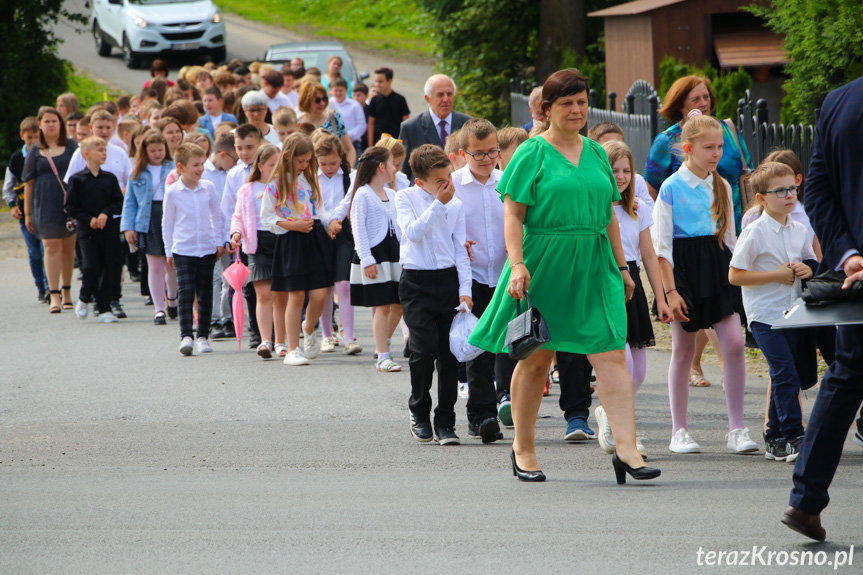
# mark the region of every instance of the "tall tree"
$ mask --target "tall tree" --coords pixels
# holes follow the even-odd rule
[[[574,57],[574,61],[581,62],[585,56],[587,26],[586,21],[587,0],[540,0],[540,7],[536,72],[536,80],[541,83],[550,75],[561,68],[561,64],[567,55]]]

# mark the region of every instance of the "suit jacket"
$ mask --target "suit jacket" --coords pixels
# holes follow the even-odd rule
[[[414,179],[409,164],[409,159],[412,151],[425,144],[432,144],[442,147],[438,127],[434,124],[428,109],[405,121],[401,125],[399,139],[401,139],[406,150],[406,156],[402,168],[403,173],[407,175],[412,186]],[[452,116],[452,126],[451,133],[460,129],[471,116],[453,111]]]
[[[863,254],[863,165],[860,161],[860,153],[863,143],[863,77],[856,80],[829,93],[824,101],[816,128],[812,157],[805,185],[804,206],[823,249],[822,268],[835,269],[849,250],[855,250]]]
[[[205,114],[199,118],[199,127],[204,129],[208,131],[211,135],[214,135],[214,127],[210,118],[209,114],[205,112]],[[238,122],[236,116],[222,112],[221,117],[222,122],[228,121],[236,123]]]

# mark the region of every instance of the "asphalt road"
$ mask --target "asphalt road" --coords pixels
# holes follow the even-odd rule
[[[27,262],[21,259],[0,261],[0,344],[5,358],[0,383],[0,571],[5,574],[86,573],[415,573],[420,572],[587,573],[817,573],[829,567],[699,568],[697,552],[751,550],[754,545],[773,551],[826,551],[830,558],[856,544],[855,564],[838,572],[859,573],[863,560],[859,510],[863,450],[849,442],[830,494],[834,501],[822,516],[830,543],[813,544],[778,523],[790,489],[791,466],[725,451],[725,403],[720,386],[691,390],[690,427],[705,453],[681,457],[667,452],[670,428],[665,377],[668,355],[650,352],[648,378],[637,397],[638,427],[653,463],[664,471],[657,481],[616,486],[610,460],[594,442],[567,444],[561,441],[565,424],[557,404],[558,387],[543,402],[537,429],[539,459],[550,480],[543,484],[522,484],[511,475],[508,458],[513,431],[505,430],[506,440],[486,446],[467,438],[463,399],[457,407],[460,448],[416,444],[408,433],[409,373],[383,374],[374,371],[369,348],[358,356],[322,355],[308,368],[290,368],[277,361],[263,361],[233,341],[215,342],[212,356],[180,357],[178,324],[156,327],[134,284],[126,282],[124,299],[130,318],[112,326],[76,319],[72,311],[50,316],[45,305],[36,304]],[[765,380],[750,378],[745,403],[747,425],[756,430],[762,417]],[[358,312],[358,338],[364,346],[372,342],[369,313]],[[803,401],[806,414],[815,398],[812,391]],[[708,377],[718,383],[720,374],[708,367]]]
[[[79,67],[115,86],[130,93],[137,93],[150,77],[148,69],[130,70],[124,64],[119,50],[115,48],[110,57],[102,58],[96,53],[92,36],[89,32],[78,33],[75,26],[62,22],[55,26],[55,32],[63,41],[59,49],[59,55]],[[262,58],[268,46],[278,43],[307,40],[311,39],[279,28],[248,21],[228,13],[225,18],[228,47],[228,59],[239,58],[245,60],[252,60]],[[392,68],[395,74],[394,89],[405,96],[413,114],[424,110],[423,88],[425,81],[432,73],[432,66],[394,60],[376,53],[354,50],[349,51],[359,72],[373,73],[375,69],[386,66]],[[90,14],[83,0],[68,0],[64,3],[68,10]],[[172,59],[168,62],[175,71],[188,62]]]

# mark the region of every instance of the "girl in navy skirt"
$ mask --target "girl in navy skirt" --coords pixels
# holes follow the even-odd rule
[[[236,204],[231,221],[231,242],[234,249],[239,248],[242,241],[242,251],[248,255],[250,274],[248,280],[254,287],[256,295],[256,319],[264,341],[257,347],[257,355],[265,359],[271,358],[274,350],[278,357],[286,355],[285,332],[284,300],[279,313],[274,313],[274,296],[271,290],[271,271],[277,236],[266,228],[261,220],[261,208],[268,183],[272,178],[276,164],[279,158],[279,149],[271,144],[266,144],[257,151],[247,182],[238,190]],[[275,348],[271,338],[275,325]]]
[[[268,185],[262,200],[261,219],[264,225],[277,236],[273,257],[271,280],[271,291],[287,293],[287,301],[285,317],[289,350],[284,360],[285,365],[308,365],[320,352],[321,334],[313,329],[322,313],[328,289],[334,285],[333,275],[334,259],[332,238],[327,232],[321,221],[328,221],[317,179],[317,164],[312,143],[309,137],[301,133],[293,133],[286,138],[274,171],[274,179]],[[308,302],[304,323],[301,318],[307,291]],[[304,335],[303,349],[299,349],[299,332],[302,328]]]
[[[172,318],[177,318],[177,306],[166,306],[166,290],[168,302],[176,302],[178,290],[175,268],[166,265],[166,255],[162,232],[163,201],[167,176],[175,167],[166,139],[161,133],[153,132],[145,135],[137,151],[135,162],[124,199],[121,224],[127,243],[136,246],[147,258],[149,292],[155,308],[154,325],[166,325],[166,309]]]
[[[374,308],[373,329],[377,358],[377,371],[392,372],[401,371],[401,367],[390,358],[388,342],[402,315],[398,291],[401,268],[399,261],[400,251],[395,209],[395,191],[386,187],[387,183],[393,180],[395,168],[390,160],[391,154],[386,148],[373,147],[366,150],[360,158],[351,201],[350,212],[355,249],[351,269],[351,300],[356,305]]]

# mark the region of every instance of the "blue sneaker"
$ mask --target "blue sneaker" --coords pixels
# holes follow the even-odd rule
[[[504,394],[501,398],[498,407],[498,418],[503,425],[507,427],[513,426],[513,422],[511,412],[511,400],[509,394]]]
[[[595,439],[596,437],[595,433],[588,425],[585,417],[575,416],[567,419],[567,428],[564,437],[565,441],[581,441]]]

